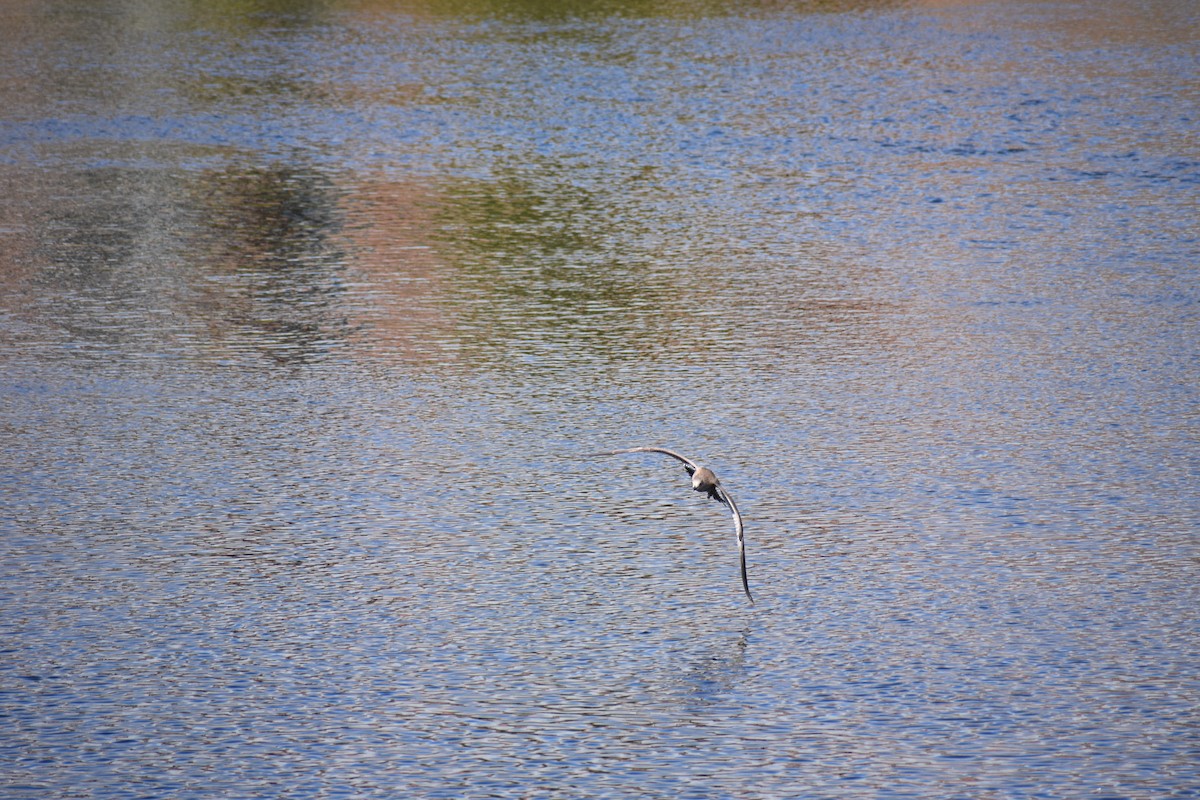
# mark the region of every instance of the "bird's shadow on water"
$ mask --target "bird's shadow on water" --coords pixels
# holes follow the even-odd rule
[[[667,666],[654,693],[674,704],[698,711],[726,703],[745,682],[747,674],[747,654],[750,647],[751,635],[749,626],[736,630],[717,631],[698,640],[691,639],[668,658]]]

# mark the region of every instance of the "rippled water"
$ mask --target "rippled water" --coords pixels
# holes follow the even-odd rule
[[[1200,131],[1197,10],[1187,2],[693,4],[485,2],[57,3],[0,9],[0,778],[3,797],[746,797],[1196,797],[1200,792],[1197,384]],[[686,473],[666,457],[588,455],[637,443],[673,447],[713,466],[745,514],[753,607],[741,596],[730,514],[688,490]]]

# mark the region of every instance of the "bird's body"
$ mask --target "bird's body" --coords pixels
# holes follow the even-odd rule
[[[693,491],[706,493],[708,497],[724,504],[731,510],[735,525],[740,562],[741,576],[745,593],[753,605],[753,598],[749,589],[745,553],[743,522],[738,509],[731,496],[724,489],[713,471],[671,450],[655,447],[637,447],[606,452],[598,455],[611,455],[648,452],[664,454],[682,462],[691,479]]]
[[[701,492],[706,492],[710,498],[719,501],[724,502],[717,490],[718,482],[714,472],[705,467],[699,467],[692,472],[692,482],[693,490]]]

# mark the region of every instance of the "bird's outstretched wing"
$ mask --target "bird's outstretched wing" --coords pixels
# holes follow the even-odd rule
[[[665,454],[682,462],[690,477],[699,468],[698,464],[682,455],[668,449],[656,447],[636,447],[634,448],[622,449],[611,451],[605,451],[594,455],[612,455],[629,453],[648,452]]]
[[[735,526],[737,542],[739,553],[741,577],[745,593],[753,605],[754,601],[749,589],[745,551],[744,530],[741,515],[733,499],[724,488],[718,485],[718,491],[720,498],[731,510]]]

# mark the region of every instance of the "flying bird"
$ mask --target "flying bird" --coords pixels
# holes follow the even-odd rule
[[[681,462],[692,480],[692,487],[694,491],[706,493],[708,497],[724,504],[731,510],[735,527],[740,561],[741,577],[745,593],[753,605],[753,598],[749,590],[745,554],[743,522],[738,509],[733,499],[723,487],[713,471],[671,450],[657,447],[635,447],[596,454],[605,456],[630,453],[660,453],[671,457]]]

